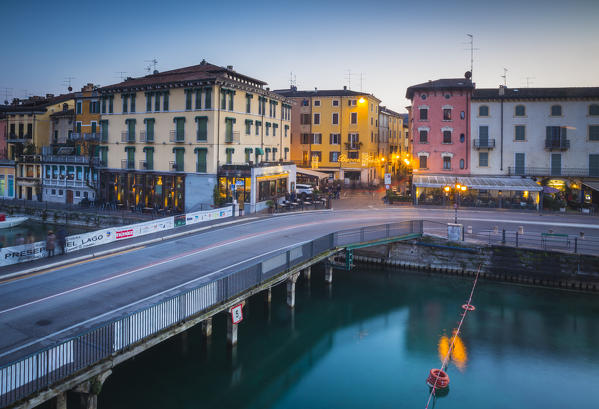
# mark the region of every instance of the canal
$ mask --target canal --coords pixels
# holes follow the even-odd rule
[[[272,307],[265,306],[262,297],[255,296],[250,301],[239,329],[239,345],[232,351],[226,347],[225,316],[215,316],[213,337],[208,341],[204,340],[199,326],[156,347],[116,368],[105,384],[99,397],[99,408],[406,408],[424,408],[430,391],[425,382],[430,368],[438,367],[472,284],[470,279],[409,272],[356,269],[351,272],[335,271],[332,288],[326,286],[321,272],[313,271],[311,282],[298,280],[296,309],[292,312],[286,307],[284,285],[274,289]],[[555,408],[593,406],[595,382],[599,377],[599,298],[595,295],[534,288],[481,281],[474,296],[476,311],[468,315],[448,369],[451,382],[449,393],[433,402],[435,408],[513,408],[532,407]]]
[[[68,235],[78,234],[87,231],[96,230],[93,228],[88,228],[81,226],[68,225],[68,226],[49,223],[43,223],[29,219],[21,224],[13,227],[0,229],[0,243],[4,247],[8,247],[16,245],[16,241],[19,236],[23,237],[26,243],[30,243],[45,240],[49,230],[52,230],[55,234],[59,229],[64,228]]]

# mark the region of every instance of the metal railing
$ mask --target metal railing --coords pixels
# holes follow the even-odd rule
[[[238,131],[234,131],[227,135],[225,135],[225,143],[236,143],[236,144],[240,143],[240,134]]]
[[[183,172],[184,170],[184,165],[185,164],[174,161],[170,161],[169,164],[169,170],[171,170],[177,172]]]
[[[52,162],[61,163],[69,163],[86,164],[90,164],[90,159],[88,156],[76,155],[44,155],[42,160],[46,163],[54,163]]]
[[[131,133],[127,131],[123,131],[122,133],[121,131],[121,142],[126,143],[135,143],[135,133],[133,132]]]
[[[476,138],[478,139],[474,139],[474,148],[477,149],[491,149],[495,148],[495,139],[484,139]]]
[[[135,169],[135,164],[133,160],[122,159],[121,162],[121,168],[124,169]]]
[[[575,176],[599,177],[599,168],[559,168],[561,169],[546,167],[508,167],[508,175],[525,176]]]
[[[140,132],[140,142],[145,143],[155,142],[154,141],[154,133],[152,132],[148,133],[147,131],[143,130],[141,131]]]
[[[565,138],[554,139],[548,138],[545,141],[545,148],[551,150],[568,150],[570,147],[570,140]]]
[[[123,317],[115,319],[60,342],[42,348],[42,343],[31,347],[41,349],[25,356],[16,357],[0,366],[0,406],[4,407],[55,384],[77,372],[90,367],[109,357],[119,354],[171,327],[182,323],[190,318],[218,305],[223,304],[303,263],[338,247],[375,240],[384,239],[410,234],[423,234],[423,221],[417,220],[345,230],[329,234],[284,250],[273,251],[258,262],[254,261],[226,270],[208,278],[199,277],[194,285],[178,294],[159,301],[155,304],[130,313]]]
[[[170,133],[170,142],[177,143],[184,143],[185,141],[185,136],[183,131],[171,130]]]
[[[100,139],[100,133],[94,132],[90,133],[84,133],[84,139],[88,141],[99,141]]]

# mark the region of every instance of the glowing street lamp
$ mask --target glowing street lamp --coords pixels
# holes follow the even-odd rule
[[[362,97],[359,97],[361,98],[357,101],[361,104],[365,103],[366,100]]]

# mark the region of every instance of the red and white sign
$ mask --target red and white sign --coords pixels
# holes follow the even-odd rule
[[[116,233],[116,238],[117,240],[120,239],[132,237],[134,236],[134,229],[132,228],[124,230],[117,230]]]
[[[243,311],[242,313],[243,303],[238,305],[231,308],[231,314],[232,324],[236,324],[240,323],[243,319]]]

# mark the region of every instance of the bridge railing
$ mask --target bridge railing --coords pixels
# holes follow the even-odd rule
[[[260,259],[247,262],[241,265],[206,275],[183,286],[174,294],[155,300],[153,305],[144,307],[102,324],[90,330],[81,330],[80,334],[48,345],[41,342],[2,358],[4,362],[0,367],[0,407],[5,407],[47,388],[105,359],[125,351],[137,344],[212,307],[226,302],[286,271],[326,252],[343,246],[415,233],[423,234],[423,222],[417,220],[351,229],[335,232],[283,250],[275,251]]]

